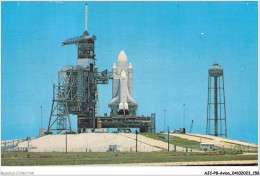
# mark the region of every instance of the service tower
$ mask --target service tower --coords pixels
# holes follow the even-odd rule
[[[53,103],[51,112],[50,117],[48,129],[47,133],[49,133],[56,130],[60,132],[64,130],[72,132],[71,127],[70,121],[69,114],[77,115],[77,128],[78,133],[85,132],[86,128],[92,128],[92,131],[94,131],[96,127],[96,120],[95,116],[96,112],[97,94],[97,84],[108,84],[108,79],[110,79],[109,73],[105,70],[102,72],[98,72],[98,68],[95,67],[95,44],[96,36],[88,34],[87,25],[87,16],[88,6],[86,3],[85,8],[85,29],[84,33],[80,36],[65,40],[61,45],[77,45],[77,66],[64,66],[58,74],[58,85],[54,85],[53,96]],[[57,124],[55,128],[55,123]]]

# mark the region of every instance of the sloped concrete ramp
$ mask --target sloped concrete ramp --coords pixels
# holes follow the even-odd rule
[[[83,133],[81,134],[67,134],[67,152],[105,152],[109,149],[109,145],[117,145],[119,151],[123,152],[132,152],[136,150],[136,145],[135,134],[130,134],[110,133]],[[56,135],[49,135],[34,139],[29,142],[29,152],[66,152],[66,134],[58,134]],[[150,141],[152,140],[158,143],[157,141],[146,137],[141,137],[143,138],[138,140],[138,152],[147,152],[160,151],[165,149],[159,145],[151,145],[152,142],[148,143],[144,142],[146,138]],[[18,147],[28,147],[28,142],[26,141],[19,144]],[[138,135],[139,137],[142,135]],[[165,142],[160,142],[163,143]]]

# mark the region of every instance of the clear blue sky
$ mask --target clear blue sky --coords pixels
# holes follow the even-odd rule
[[[111,71],[112,66],[121,50],[124,50],[133,66],[133,96],[139,105],[138,114],[147,116],[154,112],[156,116],[156,126],[158,131],[163,128],[163,109],[167,109],[166,116],[167,123],[171,129],[182,127],[183,103],[186,103],[186,127],[189,131],[191,120],[194,120],[193,132],[205,134],[206,130],[208,68],[216,61],[224,68],[228,137],[234,139],[257,143],[258,139],[258,78],[258,50],[257,2],[88,2],[89,6],[88,31],[97,36],[96,49],[97,66],[102,70],[107,69]],[[2,105],[1,110],[2,140],[19,138],[38,135],[40,126],[40,106],[43,106],[44,127],[47,128],[52,102],[52,84],[57,82],[57,72],[65,65],[76,65],[76,46],[61,46],[61,42],[68,38],[80,35],[84,32],[84,20],[85,2],[2,2],[2,25],[2,49],[1,61],[2,69],[1,96]],[[110,112],[108,104],[112,96],[111,81],[110,85],[99,85],[100,97],[100,110],[101,114]],[[72,116],[73,129],[76,130],[76,117]]]

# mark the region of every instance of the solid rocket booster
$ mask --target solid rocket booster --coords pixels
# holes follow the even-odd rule
[[[129,63],[128,72],[128,87],[129,93],[132,97],[133,95],[132,93],[133,91],[132,76],[132,65],[133,64]]]
[[[130,112],[131,115],[135,115],[135,110],[136,110],[138,105],[137,105],[136,101],[132,98],[132,64],[130,63],[128,68],[127,65],[127,59],[126,54],[122,50],[118,56],[117,67],[115,63],[113,64],[112,73],[113,78],[112,85],[112,100],[110,101],[109,106],[112,110],[112,111],[116,110],[119,115],[128,115],[129,113],[130,108],[131,106],[131,111],[133,111],[132,113]]]

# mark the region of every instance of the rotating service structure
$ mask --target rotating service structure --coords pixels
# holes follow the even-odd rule
[[[225,99],[224,82],[224,78],[223,69],[218,63],[214,63],[213,66],[210,67],[208,71],[208,91],[207,112],[207,119],[206,134],[211,135],[222,137],[227,137],[226,115]]]

